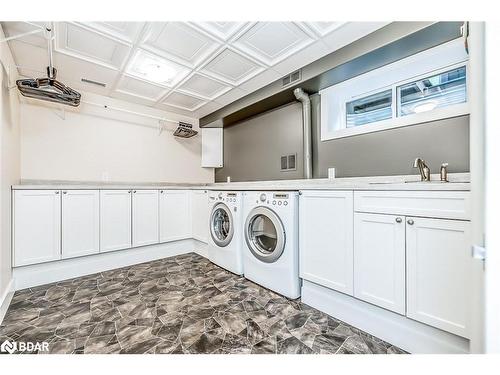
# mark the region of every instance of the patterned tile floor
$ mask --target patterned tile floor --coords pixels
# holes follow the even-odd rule
[[[316,310],[296,300],[289,300],[283,297],[218,267],[199,255],[191,253],[27,289],[16,292],[0,329],[0,343],[6,339],[18,341],[49,341],[49,353],[323,353],[327,354],[374,353],[404,353],[400,349]]]

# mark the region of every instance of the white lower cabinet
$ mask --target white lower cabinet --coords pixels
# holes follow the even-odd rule
[[[131,190],[100,190],[100,251],[104,252],[130,248],[132,244],[131,239]]]
[[[470,239],[470,222],[463,221],[407,217],[406,232],[407,266],[407,316],[416,320],[464,337],[469,337],[469,312],[470,298],[469,287],[471,274]]]
[[[135,247],[159,243],[159,209],[158,190],[134,190],[132,196],[132,246]]]
[[[313,282],[344,293],[352,295],[353,289],[353,191],[302,191],[300,196],[299,225],[299,235],[300,277]]]
[[[386,215],[366,213],[354,213],[354,296],[357,298],[403,315],[405,314],[405,224],[404,217],[392,215]]]
[[[13,263],[15,267],[57,260],[61,258],[61,195],[59,190],[18,190],[14,192],[13,213],[13,240],[14,256]]]
[[[62,193],[62,258],[69,258],[99,253],[99,190],[64,190]]]
[[[204,242],[208,242],[209,228],[209,216],[210,214],[208,204],[208,194],[206,190],[192,190],[191,193],[191,223],[192,237],[197,240]]]
[[[190,208],[190,192],[186,190],[160,190],[159,201],[160,233],[160,242],[166,242],[184,239],[191,237]]]

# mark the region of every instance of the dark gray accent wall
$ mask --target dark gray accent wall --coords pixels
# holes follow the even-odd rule
[[[328,167],[335,167],[337,177],[357,177],[368,176],[418,174],[411,164],[416,157],[423,157],[430,167],[432,173],[437,173],[442,162],[449,162],[449,172],[469,172],[469,116],[464,116],[327,141],[320,141],[320,95],[314,95],[310,97],[312,104],[313,178],[326,178]],[[224,167],[216,170],[215,178],[217,182],[223,182],[231,175],[231,181],[259,181],[303,178],[303,161],[301,104],[296,102],[265,113],[224,129]],[[280,156],[289,153],[297,153],[297,171],[280,172]]]
[[[216,169],[215,178],[216,182],[225,182],[228,175],[232,181],[249,181],[291,179],[298,179],[303,178],[302,107],[301,103],[291,103],[234,125],[224,128],[224,167]],[[280,155],[297,154],[297,167],[295,171],[280,171]]]
[[[321,142],[320,133],[320,95],[311,95],[312,107],[313,155],[313,178],[322,178],[327,177],[327,168],[335,167],[337,177],[353,177],[385,175],[417,174],[416,170],[412,168],[413,160],[417,157],[423,157],[431,169],[432,174],[438,172],[442,162],[449,162],[449,172],[469,172],[469,116],[463,116],[426,123]]]

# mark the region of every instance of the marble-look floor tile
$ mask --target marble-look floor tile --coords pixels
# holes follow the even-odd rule
[[[400,354],[404,351],[302,303],[298,300],[290,300],[239,276],[223,270],[195,253],[191,253],[16,291],[0,329],[0,340],[45,341],[49,343],[49,351],[43,353],[104,354],[112,353],[171,354],[251,354],[346,354],[373,353]]]

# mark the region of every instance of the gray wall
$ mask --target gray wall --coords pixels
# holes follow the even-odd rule
[[[300,103],[292,103],[272,111],[260,115],[232,126],[224,128],[224,168],[216,169],[215,178],[216,182],[225,182],[228,175],[232,181],[250,181],[288,179],[296,179],[303,178],[303,164],[302,157],[303,153],[302,136],[302,107]],[[280,156],[297,153],[297,170],[280,172]]]
[[[321,142],[320,137],[320,95],[311,95],[312,107],[313,157],[313,178],[327,177],[327,168],[335,167],[337,177],[352,177],[386,175],[417,174],[416,170],[412,168],[413,159],[420,156],[425,159],[430,168],[432,173],[437,173],[442,162],[449,162],[449,172],[469,172],[469,116],[464,116],[427,123]]]
[[[329,167],[335,167],[337,177],[414,174],[418,172],[412,168],[413,159],[419,156],[425,159],[433,173],[439,172],[440,163],[449,162],[449,172],[469,172],[469,117],[465,116],[377,132],[321,142],[320,137],[320,104],[319,95],[314,95],[310,97],[312,102],[313,178],[325,178]],[[293,103],[288,105],[234,125],[224,129],[224,167],[216,170],[216,182],[224,182],[229,175],[232,181],[246,181],[292,179],[303,178],[302,117],[301,103]],[[297,153],[297,171],[280,172],[280,156],[289,153]]]

